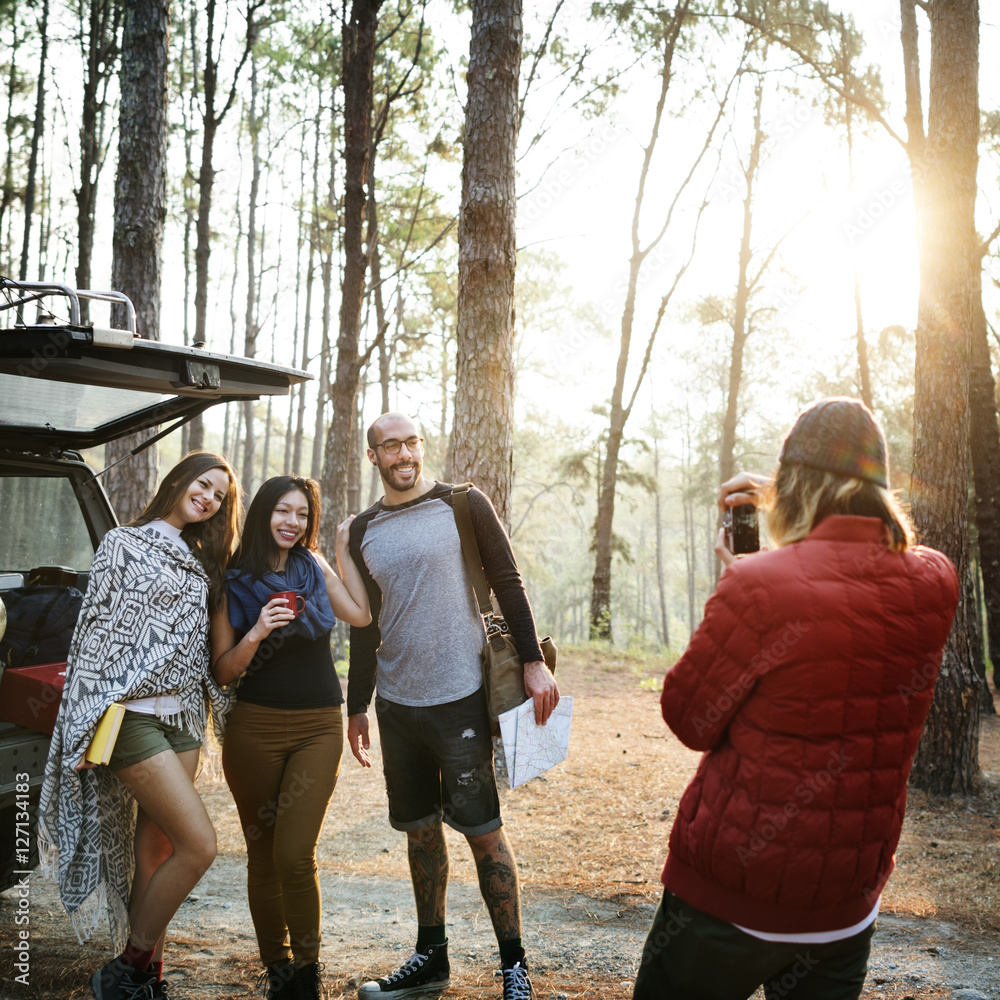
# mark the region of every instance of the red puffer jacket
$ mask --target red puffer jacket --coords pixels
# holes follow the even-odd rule
[[[689,904],[716,917],[757,930],[781,933],[834,930],[852,926],[871,911],[892,870],[906,803],[906,784],[959,596],[957,572],[945,555],[924,546],[893,554],[883,544],[883,525],[875,518],[831,515],[799,543],[742,559],[724,573],[685,654],[666,676],[661,702],[664,720],[687,747],[708,751],[682,798],[672,831],[662,882]]]

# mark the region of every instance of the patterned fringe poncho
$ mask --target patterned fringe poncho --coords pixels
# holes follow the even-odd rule
[[[103,910],[107,912],[114,949],[121,951],[128,937],[128,900],[134,866],[133,851],[136,811],[134,799],[106,765],[75,772],[91,740],[100,717],[112,702],[169,694],[178,697],[183,710],[165,721],[185,725],[198,737],[206,735],[209,704],[216,733],[220,735],[230,704],[229,696],[215,684],[209,670],[207,594],[208,578],[193,552],[148,527],[122,527],[111,530],[100,543],[90,571],[90,580],[69,651],[65,690],[52,739],[39,806],[39,846],[45,871],[53,872],[57,851],[60,897],[82,942],[96,930]]]

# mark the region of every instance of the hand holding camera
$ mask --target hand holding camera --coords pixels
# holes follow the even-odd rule
[[[737,555],[752,553],[760,550],[759,527],[757,506],[761,491],[772,485],[773,479],[759,474],[741,472],[720,486],[718,497],[718,503],[723,512],[723,524],[715,548],[716,553],[727,567],[733,563]]]
[[[730,551],[735,555],[757,552],[760,548],[758,515],[756,508],[753,504],[742,504],[738,506],[728,508],[724,516],[723,522],[726,544]]]

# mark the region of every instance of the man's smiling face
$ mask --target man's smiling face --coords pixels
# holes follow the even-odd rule
[[[386,486],[399,493],[405,493],[417,486],[422,474],[423,448],[418,429],[412,420],[401,416],[390,418],[379,424],[376,433],[378,439],[374,447],[368,449],[369,458],[375,463]],[[399,447],[395,454],[390,454],[386,449],[387,444],[390,450]]]

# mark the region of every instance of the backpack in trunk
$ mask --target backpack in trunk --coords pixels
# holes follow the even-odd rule
[[[7,612],[7,627],[0,644],[0,668],[24,666],[65,661],[76,622],[82,606],[83,594],[76,588],[64,586],[29,586],[11,589],[2,595]]]

